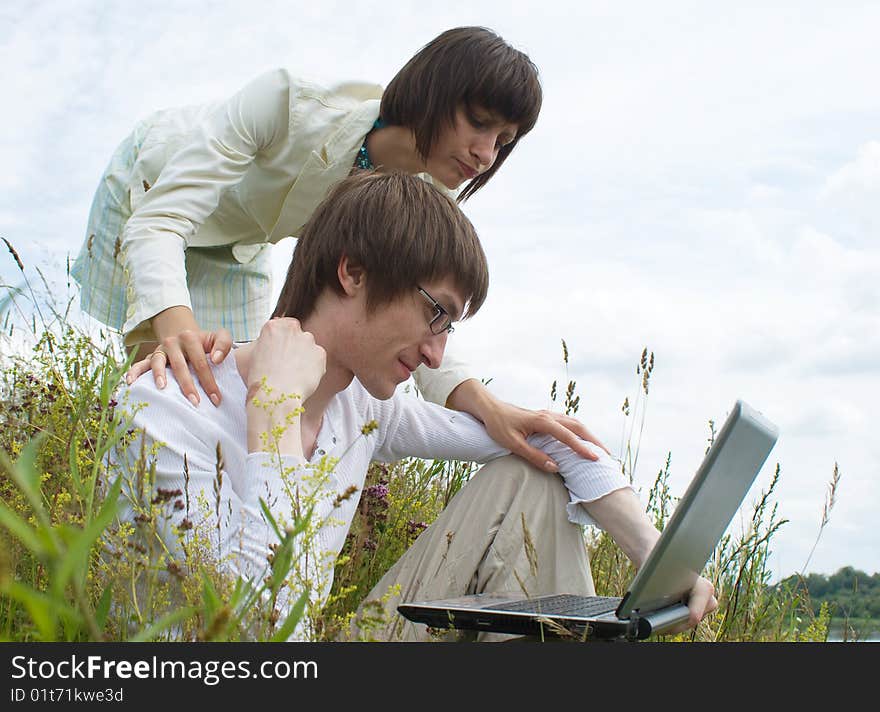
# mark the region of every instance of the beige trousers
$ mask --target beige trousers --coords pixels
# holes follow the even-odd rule
[[[567,521],[568,493],[559,475],[544,473],[515,456],[507,456],[485,465],[457,494],[442,513],[376,585],[358,611],[359,618],[379,606],[384,609],[386,624],[363,635],[373,639],[410,641],[437,640],[424,625],[407,621],[395,611],[399,602],[448,598],[466,594],[509,592],[534,596],[556,593],[596,595],[581,527]],[[512,636],[460,631],[449,633],[446,639],[506,640]]]

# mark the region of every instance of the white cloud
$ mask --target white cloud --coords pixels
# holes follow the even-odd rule
[[[801,566],[813,542],[824,491],[835,458],[844,472],[838,505],[812,562],[823,571],[845,563],[880,571],[879,547],[869,503],[878,501],[872,405],[878,402],[878,299],[880,174],[880,94],[864,90],[876,82],[878,8],[801,3],[796,8],[739,5],[723,14],[703,3],[544,3],[538,17],[529,3],[415,5],[419,12],[371,3],[153,3],[136,13],[125,3],[79,0],[5,8],[0,43],[8,110],[0,114],[0,146],[6,165],[0,179],[0,226],[29,266],[50,263],[62,283],[65,254],[77,251],[96,181],[110,153],[136,119],[157,108],[223,96],[265,68],[281,65],[321,82],[354,77],[385,82],[407,57],[441,29],[461,24],[486,24],[529,53],[541,69],[546,95],[541,120],[491,185],[464,206],[485,242],[493,274],[489,301],[473,323],[462,325],[455,339],[481,375],[492,376],[499,395],[533,407],[546,407],[550,382],[577,380],[583,419],[614,448],[621,438],[621,402],[637,392],[636,362],[646,344],[657,355],[638,475],[648,485],[671,449],[674,488],[681,493],[702,455],[709,417],[720,422],[735,397],[746,397],[779,422],[783,435],[772,456],[783,464],[779,513],[793,520],[779,535],[775,558],[783,575]],[[567,374],[560,358],[563,337],[572,355]],[[289,258],[290,244],[279,246],[280,266]]]
[[[840,197],[852,193],[871,196],[876,199],[880,194],[880,141],[870,141],[859,148],[857,157],[851,162],[842,167],[827,179],[822,195],[826,198]]]
[[[877,236],[880,231],[880,141],[872,140],[861,146],[855,159],[843,166],[829,177],[822,188],[820,197],[830,209],[833,217],[843,224],[843,233],[851,243],[858,245],[875,245]]]

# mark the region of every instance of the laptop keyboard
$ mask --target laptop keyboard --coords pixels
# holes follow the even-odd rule
[[[622,599],[618,597],[602,597],[598,596],[588,597],[564,594],[529,599],[491,606],[491,609],[518,612],[534,612],[547,615],[557,614],[579,616],[591,616],[615,610]]]

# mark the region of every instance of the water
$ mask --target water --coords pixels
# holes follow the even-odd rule
[[[838,628],[839,629],[830,629],[828,637],[828,642],[843,642],[843,630]],[[860,636],[856,642],[880,642],[880,632],[876,631],[872,631],[867,637]],[[852,637],[847,641],[852,643]]]

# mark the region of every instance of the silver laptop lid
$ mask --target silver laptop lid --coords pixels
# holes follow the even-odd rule
[[[758,412],[739,399],[728,417],[649,556],[633,581],[617,612],[620,618],[629,618],[634,611],[646,612],[679,602],[685,593],[689,592],[737,510],[778,438],[778,429]]]

